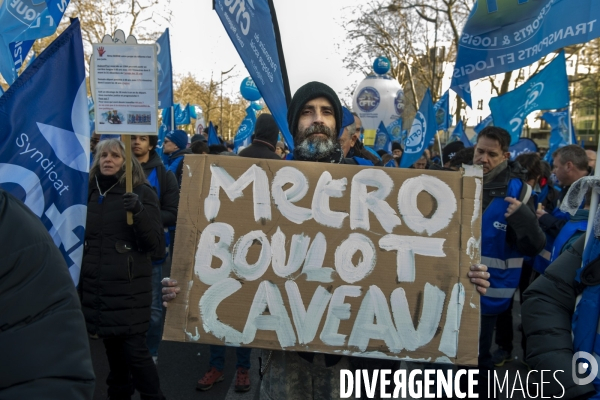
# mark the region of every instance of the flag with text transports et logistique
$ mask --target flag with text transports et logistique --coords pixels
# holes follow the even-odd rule
[[[600,36],[600,0],[477,0],[473,7],[459,39],[458,50],[450,88],[470,104],[469,82],[484,77],[518,69],[534,63],[547,54],[570,45],[587,42]]]

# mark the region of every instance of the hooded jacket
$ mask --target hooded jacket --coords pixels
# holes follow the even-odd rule
[[[167,170],[161,159],[156,152],[151,151],[149,160],[145,163],[141,164],[147,179],[156,169],[156,176],[158,184],[158,194],[160,205],[161,219],[164,227],[175,226],[177,219],[177,213],[179,201],[179,188],[176,177],[172,172]]]
[[[93,397],[95,380],[84,320],[76,290],[64,259],[39,218],[20,201],[0,188],[0,238],[5,250],[0,267],[0,351],[2,358],[0,365],[0,398],[7,400],[38,399],[62,399],[87,400]]]

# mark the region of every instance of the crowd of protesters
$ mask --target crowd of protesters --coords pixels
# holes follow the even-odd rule
[[[57,318],[56,310],[83,312],[68,316],[73,338],[57,342],[57,346],[68,346],[69,340],[90,352],[79,336],[86,327],[89,337],[103,340],[110,369],[106,382],[110,399],[130,399],[136,389],[143,399],[163,399],[156,367],[159,360],[164,308],[180,292],[176,280],[163,279],[163,267],[168,270],[176,234],[177,210],[185,155],[199,154],[398,168],[403,155],[402,144],[392,143],[390,151],[373,152],[360,140],[363,132],[360,117],[342,106],[336,93],[324,83],[311,82],[299,88],[290,102],[287,117],[295,145],[292,153],[279,139],[279,128],[270,113],[258,116],[251,144],[234,155],[230,144],[208,146],[206,134],[189,135],[180,129],[168,132],[162,145],[164,160],[157,153],[158,142],[156,136],[132,136],[132,192],[125,187],[125,147],[120,140],[93,136],[85,240],[81,276],[77,288],[80,306],[73,291],[51,293],[63,299],[47,309],[49,321]],[[503,128],[487,127],[478,134],[475,146],[466,148],[460,140],[446,144],[440,154],[428,149],[410,168],[456,171],[466,164],[480,165],[483,170],[481,264],[471,266],[469,277],[481,295],[481,316],[478,366],[481,374],[514,360],[512,309],[517,290],[524,301],[522,326],[518,329],[527,365],[534,369],[567,369],[552,356],[559,353],[561,362],[572,356],[570,324],[578,288],[574,275],[581,263],[592,189],[584,188],[573,216],[559,209],[572,185],[589,175],[597,154],[576,145],[562,147],[552,155],[552,163],[544,162],[538,153],[522,154],[512,161],[509,154],[510,136]],[[268,360],[261,371],[260,399],[319,399],[340,398],[339,369],[396,367],[395,362],[376,359],[356,359],[348,356],[261,350],[262,360]],[[48,371],[39,375],[23,376],[4,392],[29,393],[43,387],[57,393],[69,386]],[[85,360],[66,359],[57,367],[78,369],[71,376],[74,398],[87,398],[93,385],[93,373]],[[225,346],[210,346],[209,370],[196,382],[197,390],[208,390],[224,379]],[[235,391],[250,390],[251,349],[237,348]],[[2,190],[0,198],[0,211],[10,208],[21,219],[14,224],[35,223],[30,212]],[[36,254],[23,249],[25,259],[13,258],[8,270],[25,265],[42,265],[51,259],[60,264],[60,255],[54,250],[46,261],[36,259]],[[586,398],[595,392],[594,386],[574,386],[570,374],[560,381],[571,398]],[[1,227],[5,241],[15,240],[4,219]],[[30,245],[46,249],[49,240],[40,232],[40,239]],[[27,321],[27,316],[14,315],[12,321]],[[127,212],[132,214],[133,225],[127,224]],[[35,307],[23,313],[41,313]],[[496,352],[491,352],[495,332]],[[43,398],[25,395],[10,398]],[[10,348],[10,342],[4,342],[0,348]],[[591,276],[589,286],[597,284]]]

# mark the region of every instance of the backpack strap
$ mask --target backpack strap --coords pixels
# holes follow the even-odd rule
[[[522,185],[518,200],[522,203],[523,203],[527,204],[532,194],[532,187],[528,184],[526,182],[522,181]]]

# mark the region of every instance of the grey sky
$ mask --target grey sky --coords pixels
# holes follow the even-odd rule
[[[338,45],[347,46],[344,29],[341,25],[343,20],[342,13],[348,15],[350,10],[341,11],[345,7],[350,8],[365,2],[360,0],[274,0],[279,23],[285,57],[292,94],[303,84],[312,80],[319,80],[331,86],[339,95],[343,95],[346,87],[354,85],[364,78],[361,73],[352,74],[343,67],[344,51],[336,49]],[[241,80],[249,75],[224,29],[216,13],[212,8],[212,0],[172,0],[173,17],[171,31],[172,63],[175,74],[193,73],[199,80],[210,80],[212,71],[213,79],[220,80],[220,71],[225,71],[236,65],[232,73],[238,76],[230,79],[224,87],[224,94],[238,93]]]

